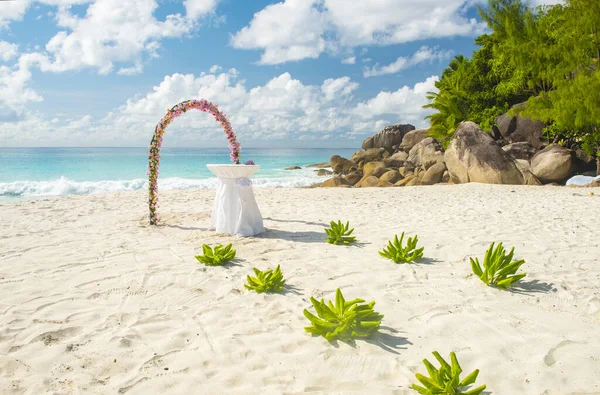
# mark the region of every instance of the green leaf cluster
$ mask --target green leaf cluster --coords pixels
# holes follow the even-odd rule
[[[335,305],[330,301],[326,304],[324,300],[319,301],[312,297],[310,300],[315,309],[318,316],[313,315],[305,308],[304,313],[305,317],[310,320],[312,325],[304,329],[311,334],[321,335],[330,341],[336,339],[347,341],[356,338],[364,338],[368,337],[379,329],[383,316],[373,310],[375,300],[365,305],[363,299],[356,299],[349,301],[345,300],[339,287],[336,291],[336,298]]]
[[[245,288],[256,291],[258,293],[274,291],[278,292],[282,290],[286,281],[280,269],[280,265],[278,265],[275,270],[269,270],[261,271],[257,268],[253,268],[256,277],[247,276],[247,284],[244,284]]]
[[[482,268],[477,258],[470,258],[470,262],[474,273],[485,283],[488,285],[504,289],[508,288],[514,283],[526,276],[525,273],[516,274],[517,270],[526,262],[522,260],[513,261],[514,247],[510,250],[508,256],[501,242],[494,248],[494,243],[492,243],[486,253],[484,259]]]
[[[416,261],[422,258],[424,247],[417,248],[418,237],[416,234],[413,238],[409,237],[407,241],[407,245],[403,246],[404,231],[403,231],[399,240],[396,234],[393,241],[388,241],[388,247],[379,252],[379,255],[385,258],[390,259],[396,263],[408,263]]]
[[[222,244],[220,244],[214,247],[214,250],[209,246],[204,243],[202,247],[204,255],[194,256],[198,261],[205,264],[209,266],[220,266],[234,259],[236,255],[236,250],[232,249],[232,245],[231,243],[224,247]]]
[[[354,230],[354,228],[349,230],[349,221],[344,226],[339,219],[338,222],[331,221],[330,224],[331,228],[325,228],[325,231],[328,236],[327,242],[331,244],[337,244],[341,243],[346,245],[350,244],[355,241],[356,237],[354,236],[350,236]]]
[[[413,384],[412,388],[421,394],[426,395],[460,395],[478,395],[486,388],[485,384],[473,389],[465,391],[462,387],[466,387],[475,383],[479,370],[477,369],[460,381],[460,375],[462,371],[454,352],[450,352],[451,365],[441,357],[437,350],[432,353],[440,364],[440,368],[436,369],[426,358],[423,362],[428,372],[430,377],[426,377],[418,373],[416,375],[417,380],[424,386]]]

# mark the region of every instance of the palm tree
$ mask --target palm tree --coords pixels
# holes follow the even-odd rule
[[[427,99],[431,102],[423,107],[430,108],[437,111],[427,116],[431,123],[429,135],[440,141],[445,148],[446,148],[458,125],[467,118],[469,107],[464,87],[468,78],[466,71],[469,61],[461,55],[454,58],[450,63],[449,67],[444,71],[442,80],[436,83],[436,87],[440,90],[437,92],[428,92]]]

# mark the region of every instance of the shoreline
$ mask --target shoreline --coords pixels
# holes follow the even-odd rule
[[[147,179],[143,178],[131,180],[123,180],[75,181],[62,177],[55,180],[31,181],[19,181],[0,183],[0,202],[37,200],[49,197],[76,196],[109,193],[147,191]],[[295,170],[280,170],[285,176],[272,176],[267,177],[253,176],[254,188],[292,188],[310,186],[321,182],[330,176],[316,175],[317,170],[305,166],[300,173]],[[167,177],[159,180],[159,188],[164,191],[171,190],[190,190],[215,189],[218,183],[218,177],[212,176],[204,178],[198,178]]]
[[[0,196],[0,205],[6,205],[42,201],[52,201],[60,199],[96,197],[125,194],[143,194],[142,200],[146,199],[147,189],[137,189],[139,190],[121,191],[112,191],[81,194],[71,194],[51,196],[28,196],[24,198],[15,197],[14,199],[3,200]],[[432,187],[462,187],[468,185],[485,185],[493,187],[518,188],[528,189],[531,188],[552,188],[574,190],[588,190],[596,194],[600,187],[584,185],[560,185],[556,184],[536,185],[488,184],[473,182],[465,184],[442,183],[426,186],[422,185],[405,186],[401,189],[414,188],[427,190]],[[253,186],[255,194],[259,191],[294,190],[298,189],[303,190],[309,189],[328,190],[332,189],[338,191],[345,189],[360,190],[380,190],[381,188],[374,187],[368,188],[349,188],[327,187],[321,187],[319,182],[308,186],[272,187],[261,187]],[[195,189],[169,189],[163,190],[159,189],[159,196],[166,194],[189,193],[196,193],[202,191],[216,191],[216,187],[204,187]],[[401,187],[391,188],[391,190],[397,190]],[[329,176],[321,176],[325,179]],[[327,178],[335,178],[336,176]]]
[[[162,225],[149,227],[145,191],[73,196],[0,205],[0,238],[2,245],[0,275],[2,306],[0,348],[0,391],[115,393],[140,394],[162,392],[251,393],[257,388],[276,393],[376,392],[382,394],[411,394],[416,372],[425,373],[421,360],[437,350],[445,357],[454,350],[465,372],[480,369],[479,382],[496,394],[561,394],[598,391],[600,340],[592,335],[600,322],[600,304],[597,280],[600,230],[592,213],[600,210],[599,188],[577,188],[463,184],[379,189],[302,189],[296,188],[254,189],[268,231],[256,237],[242,238],[218,235],[208,229],[215,190],[163,191],[160,195]],[[376,301],[375,309],[385,315],[379,334],[366,341],[333,344],[303,332],[308,322],[302,314],[312,296],[330,300],[339,286],[347,297]],[[470,273],[468,257],[482,257],[492,240],[515,246],[516,258],[525,259],[523,286],[507,293],[487,286]],[[385,260],[376,254],[394,234],[419,235],[419,244],[425,247],[423,262],[400,265]],[[279,265],[291,288],[282,294],[256,294],[243,289],[244,278],[256,267],[262,270]],[[203,244],[233,243],[239,261],[226,267],[205,267],[194,259]],[[332,220],[351,221],[358,243],[353,247],[327,245],[323,228]]]

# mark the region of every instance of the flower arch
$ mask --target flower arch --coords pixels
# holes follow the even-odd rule
[[[219,122],[223,128],[229,142],[230,158],[234,164],[239,164],[240,149],[240,145],[232,128],[230,123],[224,114],[218,110],[218,106],[204,99],[199,100],[190,100],[182,102],[169,109],[166,114],[157,125],[149,149],[149,159],[147,176],[149,176],[149,216],[151,225],[155,225],[160,221],[156,210],[158,206],[158,191],[157,182],[159,173],[160,155],[160,150],[162,143],[164,133],[168,125],[176,118],[189,110],[194,109],[204,112],[210,112],[218,123]]]

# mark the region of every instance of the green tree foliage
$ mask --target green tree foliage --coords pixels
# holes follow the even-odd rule
[[[430,103],[424,107],[437,110],[428,117],[431,122],[431,135],[441,140],[445,146],[458,124],[465,119],[479,123],[484,130],[490,130],[495,117],[505,112],[514,104],[527,102],[522,114],[549,124],[547,131],[549,139],[575,141],[590,154],[596,154],[600,172],[600,2],[596,0],[567,0],[562,4],[531,9],[523,0],[488,0],[488,5],[478,10],[492,32],[475,39],[479,47],[470,59],[459,56],[452,60],[436,85],[438,92],[429,93]]]
[[[582,148],[590,154],[597,154],[597,170],[600,174],[600,3],[596,0],[568,0],[564,6],[559,5],[541,12],[537,22],[541,29],[546,27],[553,40],[547,51],[554,56],[547,61],[548,69],[545,74],[550,81],[552,88],[541,92],[528,100],[525,114],[553,125],[552,131],[561,138],[573,138],[581,143]]]
[[[547,37],[540,36],[540,32],[536,31],[536,25],[528,7],[519,0],[488,0],[488,8],[479,7],[479,13],[481,17],[492,31],[491,36],[495,45],[490,50],[492,69],[499,79],[496,88],[497,92],[507,94],[519,94],[524,101],[541,90],[548,89],[548,84],[544,79],[541,70],[545,63],[540,57],[532,58],[531,54],[546,42]],[[541,80],[535,80],[531,77],[536,74]]]
[[[431,102],[424,107],[437,110],[427,117],[431,122],[431,128],[430,135],[439,140],[445,148],[459,123],[465,120],[470,120],[476,122],[485,130],[490,130],[495,117],[505,112],[513,105],[524,100],[528,97],[523,93],[524,80],[516,79],[504,85],[502,76],[510,76],[514,75],[514,69],[505,63],[499,62],[493,57],[493,49],[496,44],[496,39],[489,35],[482,35],[475,40],[480,49],[474,52],[472,59],[468,59],[460,55],[454,58],[447,69],[445,69],[440,80],[436,84],[437,92],[430,92],[427,97]]]

